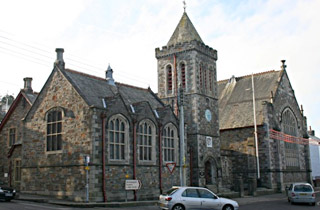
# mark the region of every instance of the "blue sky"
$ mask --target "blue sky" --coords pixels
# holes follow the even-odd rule
[[[65,48],[64,59],[68,68],[102,77],[109,63],[114,71],[114,77],[116,81],[146,88],[149,86],[157,93],[157,63],[155,57],[155,48],[166,45],[183,13],[183,7],[182,0],[90,0],[27,0],[0,0],[0,54],[1,62],[0,95],[11,94],[16,95],[23,86],[23,77],[33,77],[33,90],[40,91],[51,71],[56,56],[55,48]],[[308,123],[316,132],[320,132],[320,99],[317,84],[320,80],[320,26],[320,0],[187,0],[187,13],[205,43],[218,51],[217,72],[219,80],[229,78],[233,75],[240,76],[272,70],[279,70],[282,58],[286,60],[288,74],[299,104],[303,104]]]

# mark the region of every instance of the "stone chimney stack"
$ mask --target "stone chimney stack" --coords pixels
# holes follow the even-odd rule
[[[56,48],[57,58],[55,62],[55,65],[59,67],[60,69],[64,69],[65,65],[65,63],[63,59],[63,57],[64,49],[62,48]]]
[[[286,70],[286,66],[287,67],[285,64],[286,60],[281,60],[282,63],[281,70]]]
[[[109,64],[108,67],[108,68],[106,72],[106,79],[108,84],[111,85],[115,86],[115,82],[113,78],[113,71],[111,67],[110,66]]]
[[[311,126],[309,126],[308,135],[315,136],[315,131],[311,129]]]
[[[33,93],[32,84],[32,78],[28,77],[27,77],[23,79],[24,81],[24,88],[23,90],[27,93]]]

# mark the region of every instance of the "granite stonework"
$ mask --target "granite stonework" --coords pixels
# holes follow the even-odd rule
[[[21,180],[19,179],[20,175],[18,171],[16,171],[16,161],[21,161],[21,146],[24,135],[24,128],[22,120],[30,108],[32,104],[33,100],[29,99],[27,94],[37,96],[33,92],[30,86],[28,90],[27,88],[21,90],[10,108],[8,112],[3,120],[0,125],[0,144],[4,146],[0,146],[0,181],[8,185],[13,187],[18,190],[20,190],[20,186]],[[15,140],[14,144],[10,145],[9,140],[9,129],[15,129]]]
[[[287,75],[285,71],[281,75],[277,80],[278,84],[275,92],[270,94],[271,98],[266,98],[262,102],[258,101],[263,107],[261,113],[263,117],[263,124],[258,125],[258,139],[259,157],[260,179],[258,179],[258,186],[264,187],[278,191],[284,191],[286,186],[293,182],[311,182],[310,174],[311,170],[307,144],[297,144],[295,152],[298,154],[298,167],[289,167],[286,161],[286,152],[284,140],[274,139],[270,138],[270,128],[279,132],[285,132],[283,127],[282,116],[285,110],[290,109],[295,117],[297,124],[297,137],[307,138],[307,134],[306,119],[303,115],[303,111],[299,108]],[[257,173],[254,136],[254,126],[225,129],[220,130],[221,142],[221,154],[232,163],[228,167],[234,178],[224,178],[224,182],[229,183],[229,186],[234,186],[230,181],[240,177],[243,181],[245,190],[249,188],[251,178],[257,177]]]
[[[193,41],[179,42],[171,45],[156,49],[156,57],[158,61],[158,96],[164,103],[172,106],[173,110],[177,110],[177,97],[182,83],[185,82],[185,86],[183,89],[183,99],[184,121],[187,126],[187,156],[190,160],[189,171],[191,185],[200,186],[212,185],[215,190],[222,186],[221,178],[222,174],[221,169],[219,127],[218,104],[216,69],[217,51],[206,45],[201,41],[195,40]],[[171,65],[172,73],[172,90],[168,89],[168,76],[167,67]],[[185,81],[182,81],[181,74],[181,64],[185,64]],[[184,17],[183,16],[177,27],[181,31],[186,30],[180,24]],[[175,33],[170,40],[175,40]],[[193,30],[190,34],[196,34]],[[190,21],[189,25],[193,24]]]

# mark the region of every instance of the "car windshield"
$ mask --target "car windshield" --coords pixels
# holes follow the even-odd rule
[[[297,185],[294,187],[294,191],[297,192],[312,192],[312,187],[308,185]]]

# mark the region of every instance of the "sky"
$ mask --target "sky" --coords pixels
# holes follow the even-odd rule
[[[34,91],[40,92],[53,68],[53,64],[56,58],[55,48],[64,48],[64,60],[67,68],[105,78],[105,72],[109,64],[113,68],[115,81],[145,88],[151,87],[152,91],[157,92],[157,61],[155,57],[155,48],[166,46],[183,13],[183,5],[182,0],[47,0],[0,0],[0,52],[1,70],[0,79],[0,97],[9,94],[17,95],[23,86],[23,77],[33,77],[32,86]],[[218,80],[228,79],[233,75],[237,77],[272,70],[280,70],[281,60],[286,60],[287,72],[296,96],[299,105],[303,105],[304,113],[307,118],[308,125],[320,136],[320,99],[317,84],[320,80],[320,0],[186,0],[186,11],[205,44],[218,51],[217,72]]]

